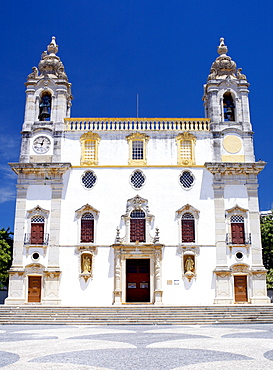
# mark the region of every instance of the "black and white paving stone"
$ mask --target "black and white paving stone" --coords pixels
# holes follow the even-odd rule
[[[201,370],[211,369],[216,370],[230,369],[235,370],[240,369],[273,369],[273,324],[261,324],[219,325],[159,326],[142,326],[138,325],[124,326],[80,326],[50,325],[0,325],[0,369],[6,369],[31,370],[35,369],[44,370],[56,369],[87,370],[164,370],[188,370],[192,369]]]

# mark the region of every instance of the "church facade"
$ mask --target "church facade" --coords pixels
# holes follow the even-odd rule
[[[257,176],[266,163],[254,161],[253,136],[249,110],[247,78],[227,54],[227,47],[221,38],[218,50],[219,55],[213,63],[204,90],[205,118],[70,118],[71,87],[63,65],[57,54],[58,48],[54,37],[43,54],[38,68],[34,67],[26,82],[26,103],[19,163],[9,164],[18,177],[15,222],[13,264],[10,270],[9,296],[4,303],[11,305],[27,304],[93,306],[130,304],[181,305],[200,305],[245,303],[260,304],[269,303],[266,290],[266,271],[263,265],[260,235]]]

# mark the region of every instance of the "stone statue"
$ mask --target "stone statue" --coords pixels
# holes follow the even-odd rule
[[[32,73],[29,74],[27,78],[28,79],[32,79],[37,77],[38,75],[38,71],[37,67],[32,67]]]
[[[185,271],[186,275],[188,273],[192,274],[194,270],[194,263],[193,258],[191,258],[190,256],[186,259],[185,264]]]
[[[237,78],[241,80],[244,79],[246,79],[246,75],[245,75],[241,73],[242,69],[243,68],[238,68],[237,71]]]
[[[86,256],[83,256],[82,259],[82,273],[85,274],[90,274],[91,272],[91,261],[90,257]]]

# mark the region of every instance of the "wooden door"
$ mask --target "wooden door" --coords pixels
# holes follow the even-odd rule
[[[244,224],[245,223],[231,223],[232,239],[232,244],[245,244]]]
[[[234,286],[235,298],[235,302],[246,302],[248,301],[247,292],[247,277],[246,275],[243,275],[239,276],[234,276]]]
[[[81,222],[81,242],[83,243],[87,243],[94,242],[94,220],[92,219],[82,219]]]
[[[126,302],[150,302],[150,259],[127,259],[126,262]]]
[[[31,244],[37,244],[41,245],[43,244],[44,236],[44,223],[32,223],[31,226]]]
[[[28,279],[28,302],[41,302],[41,276],[29,276]]]

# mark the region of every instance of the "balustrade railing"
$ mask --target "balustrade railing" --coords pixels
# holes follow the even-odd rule
[[[30,233],[26,233],[24,236],[24,245],[48,245],[49,238],[49,234],[48,233],[44,233],[42,237],[40,239],[38,238],[34,238]]]
[[[247,234],[246,232],[242,237],[238,238],[236,237],[231,234],[227,233],[226,236],[226,244],[229,245],[251,245],[251,233]]]
[[[66,131],[151,131],[157,130],[162,131],[166,130],[171,131],[209,131],[210,127],[210,119],[180,119],[168,118],[164,119],[150,118],[66,118],[65,121],[66,127]]]

